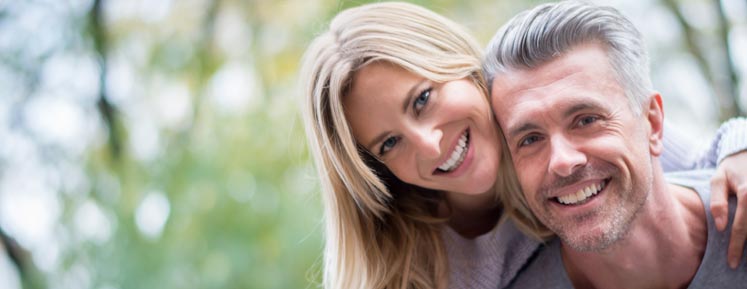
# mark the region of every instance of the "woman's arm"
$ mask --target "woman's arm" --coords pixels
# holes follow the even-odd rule
[[[660,158],[663,170],[666,172],[683,171],[695,169],[698,165],[694,156],[695,147],[693,143],[684,136],[682,132],[668,122],[666,120],[664,124],[663,152]],[[713,151],[712,147],[717,147],[718,142],[714,140],[711,144],[708,151]],[[718,136],[714,139],[720,139]],[[714,165],[710,167],[716,167]]]
[[[678,129],[665,122],[664,152],[661,157],[661,162],[665,172],[678,171],[707,168],[715,168],[726,158],[738,152],[747,150],[747,118],[734,118],[721,125],[709,146],[702,152],[696,154],[694,146]]]
[[[711,202],[710,207],[718,230],[723,231],[728,223],[728,196],[731,192],[737,196],[737,209],[734,219],[728,252],[730,266],[734,268],[738,265],[747,235],[747,118],[734,118],[722,124],[713,140],[708,148],[696,158],[692,158],[692,145],[675,129],[670,126],[665,127],[664,150],[661,159],[662,165],[665,171],[672,171],[718,167],[711,181]]]
[[[705,152],[701,153],[701,157],[696,160],[696,168],[704,168],[717,167],[717,165],[722,163],[723,160],[739,152],[741,152],[747,149],[747,118],[734,118],[722,124],[709,148]]]

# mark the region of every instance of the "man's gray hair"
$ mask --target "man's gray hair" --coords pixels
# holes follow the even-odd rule
[[[644,42],[640,33],[628,19],[615,9],[578,1],[562,1],[560,2],[544,4],[518,14],[500,29],[489,43],[485,56],[484,71],[491,92],[493,81],[498,74],[508,73],[512,70],[524,70],[536,68],[557,58],[577,46],[586,43],[597,43],[604,46],[616,77],[629,99],[632,110],[637,114],[641,113],[643,105],[653,88],[650,80],[647,54]]]

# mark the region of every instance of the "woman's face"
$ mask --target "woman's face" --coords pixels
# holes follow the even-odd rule
[[[350,124],[356,141],[384,163],[394,175],[405,182],[425,188],[472,195],[483,193],[491,189],[496,180],[500,161],[500,150],[496,127],[492,119],[489,103],[475,84],[468,78],[441,83],[436,83],[389,63],[380,62],[367,65],[358,71],[354,78],[351,91],[344,100],[345,113]]]

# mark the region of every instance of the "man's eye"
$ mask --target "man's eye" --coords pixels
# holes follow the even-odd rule
[[[579,119],[577,124],[581,127],[586,126],[595,122],[600,119],[596,116],[585,116]]]
[[[398,138],[396,137],[390,137],[386,139],[381,146],[380,150],[379,155],[382,156],[390,150],[397,144],[398,140]]]
[[[519,144],[519,147],[522,147],[530,145],[540,140],[541,140],[540,136],[535,135],[531,135],[522,139]]]
[[[431,92],[431,88],[427,88],[421,92],[420,93],[415,99],[413,103],[414,112],[419,113],[427,103],[429,99]]]

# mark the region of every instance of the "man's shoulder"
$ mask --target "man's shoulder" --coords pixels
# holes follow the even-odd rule
[[[708,169],[704,170],[698,170],[670,173],[664,174],[668,183],[687,187],[697,192],[701,199],[705,210],[707,230],[707,240],[706,249],[703,258],[696,274],[688,287],[689,289],[702,288],[735,288],[735,284],[740,286],[747,283],[747,264],[744,262],[735,270],[730,269],[727,264],[726,253],[731,231],[731,227],[735,212],[736,200],[732,195],[729,199],[729,223],[726,231],[720,232],[716,230],[713,218],[710,211],[710,181],[716,170]]]

